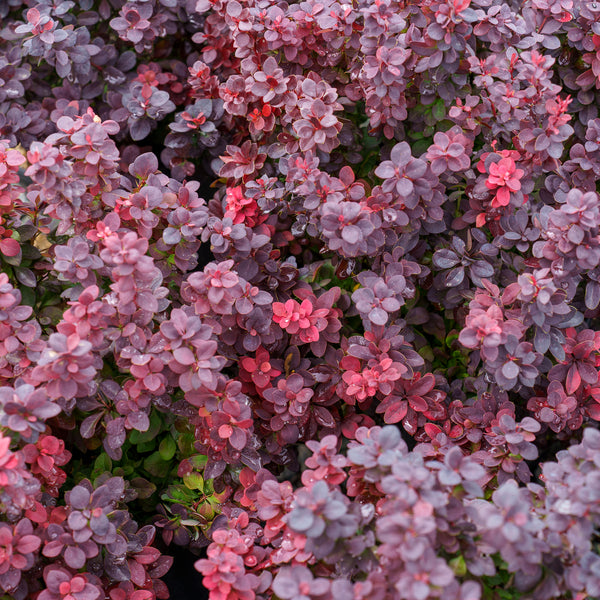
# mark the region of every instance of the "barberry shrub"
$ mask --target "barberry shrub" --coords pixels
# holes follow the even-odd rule
[[[191,553],[210,600],[412,600],[571,599],[600,598],[600,196],[600,3],[584,0],[290,0],[3,0],[0,14],[0,600],[166,600],[174,545]]]

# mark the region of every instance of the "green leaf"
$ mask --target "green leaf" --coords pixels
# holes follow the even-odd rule
[[[445,342],[447,346],[451,346],[452,342],[453,342],[458,339],[458,333],[456,330],[452,330],[446,337]]]
[[[443,100],[440,99],[433,104],[432,110],[432,114],[436,121],[442,121],[446,115],[446,109]]]
[[[418,350],[418,353],[426,360],[432,362],[435,360],[435,356],[433,351],[431,347],[429,346],[424,346]]]
[[[192,472],[192,473],[183,477],[184,484],[190,489],[194,489],[199,490],[202,492],[204,491],[204,480],[201,474],[196,472]]]
[[[21,303],[30,307],[34,307],[36,303],[36,295],[34,290],[30,288],[25,287],[20,290],[22,295]]]
[[[204,487],[204,491],[207,496],[212,496],[214,493],[213,479],[210,479],[205,481]]]
[[[93,481],[101,475],[107,472],[112,472],[112,467],[113,467],[111,458],[104,452],[98,456],[95,461],[91,476]]]
[[[161,494],[161,499],[164,501],[185,504],[189,502],[193,502],[197,495],[191,491],[183,485],[170,485],[167,491]]]
[[[134,473],[135,471],[133,465],[127,464],[123,466],[113,469],[113,475],[122,477],[129,480]]]
[[[170,470],[171,466],[170,462],[164,461],[161,456],[159,452],[154,452],[148,457],[144,461],[144,467],[146,471],[155,477],[162,478],[166,477]]]
[[[30,244],[27,244],[22,246],[23,261],[36,261],[43,257],[39,250]]]
[[[449,565],[457,576],[462,577],[467,573],[466,563],[464,558],[462,555],[454,558],[449,561]]]
[[[31,224],[26,224],[21,226],[16,229],[19,235],[19,239],[24,242],[29,240],[38,233],[38,228]]]
[[[153,411],[150,416],[150,425],[147,431],[141,432],[134,430],[129,434],[129,439],[131,443],[137,446],[152,441],[160,433],[162,422],[160,415],[155,411]],[[146,450],[141,450],[138,446],[138,451],[148,451]]]
[[[47,325],[51,324],[55,326],[61,321],[64,313],[64,309],[56,306],[47,306],[37,311],[37,317],[40,324]],[[22,293],[25,288],[21,288]]]
[[[16,256],[9,256],[3,255],[3,260],[7,263],[12,266],[18,266],[21,264],[22,258],[22,252],[20,249],[19,252]]]
[[[146,499],[152,496],[152,494],[157,490],[156,485],[149,481],[141,477],[138,477],[131,479],[130,483],[137,493],[139,499]]]
[[[163,460],[168,461],[172,459],[177,449],[177,446],[174,440],[171,436],[169,436],[162,440],[159,446],[159,450],[160,455]]]
[[[427,151],[431,144],[431,138],[425,138],[415,142],[411,147],[414,156],[419,156],[423,154]]]
[[[151,440],[146,442],[140,443],[136,445],[136,449],[138,453],[144,453],[152,451],[156,448],[156,444],[154,440]]]
[[[194,456],[190,457],[189,461],[192,466],[196,469],[199,470],[204,469],[208,461],[208,457],[204,455],[199,454]]]
[[[187,456],[191,455],[194,451],[194,447],[195,437],[192,433],[187,432],[185,433],[180,433],[177,437],[177,444],[179,451],[183,454]]]

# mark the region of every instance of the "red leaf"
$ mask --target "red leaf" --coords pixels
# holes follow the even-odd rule
[[[361,370],[361,364],[360,360],[352,356],[346,356],[341,359],[340,364],[340,368],[346,371],[355,371],[357,372]]]
[[[401,421],[405,416],[407,412],[408,406],[406,401],[403,400],[398,403],[395,403],[392,405],[385,411],[384,418],[385,423],[389,424],[393,424]]]
[[[600,404],[595,403],[597,404],[592,404],[587,406],[586,409],[586,414],[591,418],[597,421],[600,421]]]
[[[419,379],[414,380],[409,390],[411,396],[416,395],[421,396],[426,394],[434,388],[435,384],[435,377],[430,373],[426,374],[426,375]]]
[[[335,427],[335,420],[332,416],[330,412],[324,407],[316,406],[313,410],[314,417],[319,424],[325,427],[331,428]]]
[[[573,394],[579,387],[581,383],[581,378],[576,364],[573,364],[569,369],[566,379],[566,390],[568,394]]]
[[[146,580],[146,572],[143,566],[134,560],[128,561],[129,565],[130,573],[130,578],[133,583],[138,586],[143,586]]]
[[[17,256],[20,251],[20,244],[15,239],[11,238],[5,238],[0,241],[0,251],[3,255],[11,257]]]
[[[463,427],[457,424],[452,427],[450,431],[449,436],[451,439],[456,439],[460,437],[462,435],[463,431]]]
[[[424,425],[424,429],[427,435],[432,439],[433,439],[440,433],[442,433],[442,429],[439,426],[432,423],[427,423]]]
[[[419,396],[414,396],[410,395],[408,399],[410,405],[415,411],[423,413],[429,408],[425,399]]]
[[[28,554],[33,552],[39,548],[41,543],[40,538],[35,535],[25,535],[20,538],[17,543],[16,546],[18,550],[21,554]]]
[[[34,506],[26,511],[25,516],[35,523],[48,523],[48,514],[46,510],[41,503],[35,501]]]
[[[156,549],[151,547],[145,547],[142,551],[135,555],[135,559],[138,563],[145,564],[151,564],[155,562],[160,556],[160,552]]]

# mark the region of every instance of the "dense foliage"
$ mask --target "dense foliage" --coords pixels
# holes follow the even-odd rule
[[[600,597],[600,230],[600,2],[582,0],[210,0],[0,0],[0,599],[5,600],[148,600],[168,598],[169,546],[179,545],[204,556],[195,563],[213,600],[478,600]]]

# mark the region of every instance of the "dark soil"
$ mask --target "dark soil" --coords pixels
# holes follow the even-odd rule
[[[202,575],[194,569],[194,564],[200,557],[185,549],[179,548],[171,545],[166,553],[174,557],[174,562],[169,572],[162,579],[168,587],[170,592],[170,600],[208,600],[208,591],[202,586]]]

